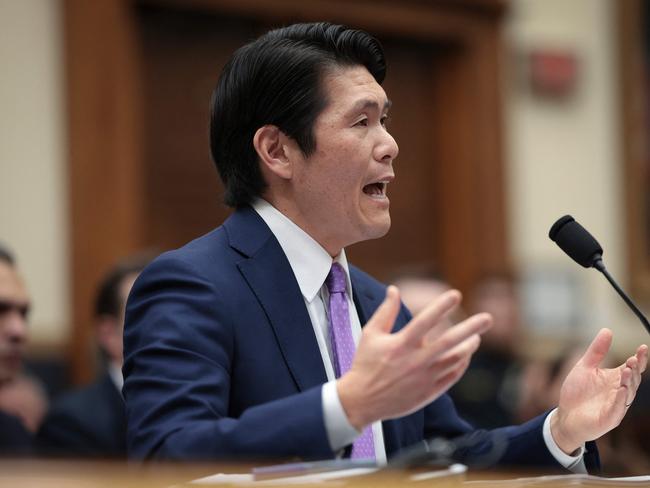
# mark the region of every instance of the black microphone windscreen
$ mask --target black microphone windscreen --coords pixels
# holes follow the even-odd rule
[[[593,266],[596,259],[600,258],[603,253],[602,248],[593,236],[569,215],[565,215],[556,221],[551,228],[549,232],[549,237],[556,242],[559,247],[574,260],[584,267],[588,268]]]

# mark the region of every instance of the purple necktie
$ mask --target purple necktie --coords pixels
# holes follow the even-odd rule
[[[353,339],[346,293],[346,277],[345,272],[341,265],[333,262],[331,270],[327,277],[326,282],[329,294],[330,339],[332,347],[334,366],[337,378],[344,374],[350,369],[355,352],[355,344]],[[356,459],[375,459],[375,453],[372,426],[368,425],[353,444],[351,458]]]

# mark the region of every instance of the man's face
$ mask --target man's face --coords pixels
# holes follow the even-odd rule
[[[126,303],[131,289],[139,273],[132,273],[125,276],[121,281],[118,288],[118,292],[120,301],[120,309],[118,317],[106,316],[99,318],[98,327],[98,341],[112,362],[116,365],[121,366],[123,361],[123,338],[124,326]]]
[[[316,119],[313,131],[316,143],[315,153],[295,165],[293,176],[294,201],[298,207],[298,215],[293,215],[294,221],[313,237],[332,255],[337,255],[341,248],[357,242],[380,237],[386,234],[390,226],[389,201],[386,195],[386,185],[394,179],[392,164],[398,153],[398,146],[386,129],[387,112],[390,104],[383,89],[363,66],[335,68],[324,78],[323,85],[328,105]]]
[[[18,373],[21,367],[25,344],[27,339],[27,327],[26,318],[29,307],[29,299],[23,283],[14,268],[4,261],[0,261],[0,384],[10,380]]]

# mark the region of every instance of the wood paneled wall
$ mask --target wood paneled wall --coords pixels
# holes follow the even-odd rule
[[[348,251],[352,261],[383,279],[405,263],[436,262],[452,284],[466,290],[484,271],[500,269],[510,264],[506,233],[502,151],[500,83],[500,25],[506,2],[494,0],[385,1],[341,0],[140,0],[108,0],[100,2],[65,0],[69,123],[70,207],[72,227],[72,254],[74,342],[70,352],[76,380],[82,383],[92,377],[91,303],[98,278],[116,259],[144,247],[172,248],[213,228],[229,213],[221,203],[221,186],[208,155],[207,124],[209,98],[220,69],[234,49],[270,27],[297,21],[329,20],[368,30],[381,40],[387,52],[388,72],[385,87],[394,104],[391,129],[401,147],[396,165],[397,179],[391,189],[393,227],[387,238],[355,245]]]
[[[624,164],[627,255],[627,267],[631,282],[630,286],[637,298],[645,303],[650,303],[650,59],[650,46],[647,45],[650,34],[643,29],[650,29],[650,0],[628,0],[617,4],[620,74],[621,114],[621,136]]]

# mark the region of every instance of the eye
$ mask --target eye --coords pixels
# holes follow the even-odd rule
[[[386,114],[381,117],[380,122],[383,127],[387,127],[389,124],[391,120],[390,116]]]
[[[356,122],[354,125],[357,126],[367,127],[368,125],[368,120],[365,116],[364,118]]]
[[[29,311],[29,305],[15,304],[10,302],[0,301],[0,316],[7,314],[13,311],[17,312],[20,315],[24,318],[27,318]]]
[[[28,315],[29,315],[30,309],[28,305],[18,306],[17,309],[18,313],[24,318],[22,319],[27,319]]]

